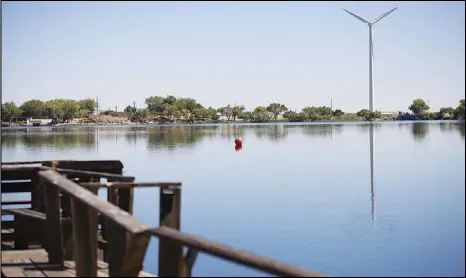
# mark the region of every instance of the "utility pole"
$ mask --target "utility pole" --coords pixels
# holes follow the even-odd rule
[[[136,103],[137,102],[133,101],[133,108],[136,109]]]
[[[100,108],[99,104],[99,100],[97,95],[96,100],[96,111],[95,111],[97,116],[98,114],[99,116],[99,106]]]

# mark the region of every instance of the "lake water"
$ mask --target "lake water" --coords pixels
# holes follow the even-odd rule
[[[253,125],[114,127],[2,129],[2,161],[118,159],[124,163],[126,175],[136,176],[137,181],[179,181],[183,183],[182,204],[182,230],[203,237],[333,276],[465,276],[465,124],[452,122],[412,123],[391,122],[382,124],[285,125],[281,124]],[[198,258],[193,271],[194,276],[266,276],[261,273],[202,254]],[[135,195],[135,216],[149,225],[158,226],[158,189],[137,189]],[[144,270],[157,273],[157,240],[153,239],[149,248]],[[240,152],[234,149],[234,137],[243,137],[244,147]],[[371,135],[373,140],[373,176],[371,180]]]

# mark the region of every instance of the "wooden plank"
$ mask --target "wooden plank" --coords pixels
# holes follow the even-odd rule
[[[9,261],[13,259],[18,259],[27,258],[37,260],[45,259],[48,255],[45,249],[34,249],[30,250],[12,250],[6,251],[2,250],[1,255],[2,253],[2,264],[7,261]]]
[[[39,175],[42,179],[46,180],[55,185],[67,194],[79,201],[85,203],[90,207],[123,227],[129,232],[135,234],[148,229],[148,226],[130,216],[131,215],[97,196],[88,190],[69,180],[53,170],[40,171]]]
[[[4,165],[21,165],[32,164],[36,164],[40,165],[48,161],[22,161],[18,162],[1,162],[2,167]]]
[[[179,232],[177,230],[165,227],[159,227],[150,230],[150,233],[162,239],[163,238],[181,242],[184,245],[225,260],[243,265],[261,271],[271,274],[284,277],[325,277],[325,275],[296,267],[245,251],[234,248],[209,240],[204,239],[200,237]],[[159,276],[163,276],[160,273]]]
[[[31,181],[27,181],[25,182],[1,182],[1,193],[27,193],[32,191],[34,186],[32,185],[34,185]],[[3,178],[3,171],[2,173],[2,180]],[[4,200],[3,202],[2,200],[2,206],[3,204]]]
[[[63,266],[64,257],[63,242],[63,237],[61,221],[61,207],[59,193],[59,188],[55,187],[50,181],[42,177],[40,181],[44,186],[43,187],[45,193],[46,211],[46,220],[44,234],[47,238],[47,244],[49,255],[49,259],[50,263],[54,264],[58,264]]]
[[[13,229],[14,221],[15,220],[5,220],[1,221],[1,226],[2,232],[5,228],[5,230],[12,229]]]
[[[129,176],[125,176],[118,174],[114,174],[103,172],[89,171],[77,170],[58,168],[47,168],[50,170],[52,169],[59,173],[64,174],[71,174],[77,177],[79,177],[92,176],[98,178],[114,178],[118,180],[125,181],[132,181],[136,178],[135,177]],[[48,169],[44,169],[42,170],[46,170]]]
[[[14,233],[14,226],[11,228],[6,229],[6,228],[2,226],[1,233],[1,239],[2,243],[7,242],[13,241],[13,243],[15,238]],[[13,221],[10,223],[14,223]]]
[[[4,205],[29,205],[31,204],[31,200],[4,200],[6,201],[2,201],[1,203],[2,207]]]
[[[2,250],[2,268],[1,266],[2,277],[26,277],[21,266],[23,262],[21,258],[7,260],[6,259],[4,263],[3,252]],[[3,264],[7,263],[13,265],[17,264],[19,266],[6,266]]]
[[[107,269],[107,264],[101,261],[98,261],[98,277],[111,277],[113,276],[109,276],[108,267]],[[138,274],[138,277],[157,277],[156,275],[146,272],[142,271]],[[73,269],[75,268],[75,263],[72,261],[65,261],[66,268]]]
[[[28,265],[23,267],[23,271],[26,277],[46,277],[45,273],[39,268],[28,258],[22,258],[23,262]]]
[[[31,167],[24,166],[20,167],[2,167],[1,170],[1,179],[2,181],[15,180],[31,180],[37,172],[40,167]]]
[[[175,241],[168,238],[160,238],[159,243],[159,270],[158,275],[161,277],[185,277],[187,273],[186,267],[183,256],[183,246],[179,241]],[[168,227],[176,230],[180,230],[181,191],[179,187],[173,187],[169,188],[160,188],[160,226],[164,227]]]
[[[122,162],[118,160],[89,160],[85,161],[69,160],[60,160],[58,161],[54,161],[54,167],[57,168],[70,169],[88,171],[107,172],[116,174],[120,174],[124,168]]]
[[[18,215],[25,216],[29,218],[33,218],[39,220],[46,220],[46,214],[41,212],[35,211],[31,209],[27,208],[21,208],[19,209],[3,209],[5,212],[16,216]],[[72,221],[68,218],[61,218],[61,221],[66,223]]]
[[[76,277],[97,277],[97,216],[95,211],[94,211],[84,203],[74,199],[71,201],[73,230],[73,243],[74,257],[76,264]]]
[[[181,183],[177,182],[143,182],[139,183],[127,182],[109,182],[105,183],[95,182],[80,182],[80,184],[84,186],[95,187],[110,187],[119,189],[122,188],[129,188],[150,187],[166,187],[181,186]]]

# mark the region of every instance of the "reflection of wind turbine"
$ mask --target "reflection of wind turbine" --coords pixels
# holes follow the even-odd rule
[[[371,189],[371,210],[372,220],[375,220],[375,199],[374,178],[374,126],[371,122],[370,124],[369,129],[370,143],[370,169]]]
[[[372,29],[373,25],[397,9],[398,8],[395,8],[381,15],[372,22],[370,22],[355,14],[345,9],[344,10],[348,13],[364,23],[368,25],[369,29],[369,109],[370,111],[374,111],[373,102],[373,52],[373,37],[372,39],[373,34]]]

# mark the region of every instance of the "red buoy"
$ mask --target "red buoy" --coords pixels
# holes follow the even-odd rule
[[[242,139],[240,138],[236,138],[235,141],[235,145],[238,146],[242,146]]]
[[[243,147],[241,146],[243,145],[235,145],[235,151],[241,151]]]

